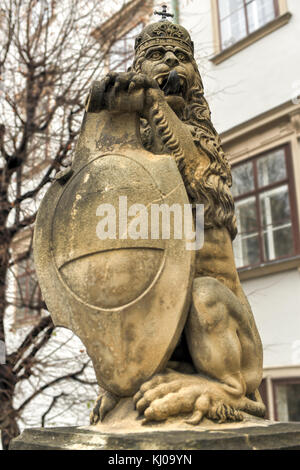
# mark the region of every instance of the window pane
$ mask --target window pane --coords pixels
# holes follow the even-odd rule
[[[256,201],[254,196],[235,203],[235,208],[237,219],[238,233],[242,235],[246,235],[258,230],[257,229],[258,225],[257,221],[256,206]]]
[[[250,33],[254,31],[263,26],[275,18],[274,0],[254,0],[247,2],[248,28]]]
[[[300,421],[300,384],[283,384],[281,385],[276,385],[276,404],[278,419],[280,421]]]
[[[27,283],[28,277],[26,276],[22,276],[17,278],[16,300],[18,305],[22,305],[25,301],[23,300],[26,299],[27,287]]]
[[[28,317],[28,309],[24,307],[18,307],[16,311],[15,319],[17,323],[18,322],[21,321]]]
[[[15,302],[16,306],[15,317],[17,322],[32,317],[39,316],[39,310],[33,307],[39,307],[40,303],[40,291],[34,267],[32,254],[31,252],[30,256],[17,263],[17,272],[15,290]]]
[[[240,267],[259,263],[260,259],[259,241],[256,207],[256,201],[255,197],[251,197],[236,203],[236,214],[237,218],[238,234],[233,244],[234,253],[237,267]]]
[[[266,260],[272,260],[283,256],[292,254],[293,250],[293,243],[291,215],[288,190],[288,186],[285,185],[263,193],[260,196],[261,220],[263,228],[264,254]]]
[[[262,193],[260,196],[261,218],[262,225],[265,227],[271,226],[278,226],[290,221],[291,217],[290,205],[289,201],[288,186],[284,185]]]
[[[245,194],[254,190],[253,162],[249,162],[244,164],[237,166],[232,169],[232,176],[233,180],[232,193],[235,198],[240,195]]]
[[[110,71],[118,69],[118,71],[122,71],[126,72],[129,66],[133,59],[134,55],[134,44],[136,36],[140,33],[143,28],[143,23],[139,23],[136,27],[132,29],[126,34],[121,38],[115,42],[110,51],[109,60],[109,69]]]
[[[283,148],[264,157],[259,158],[257,162],[258,180],[259,187],[267,186],[268,185],[282,180],[286,178],[287,174],[286,172],[285,153]]]
[[[259,264],[260,260],[259,239],[258,235],[249,236],[244,238],[240,235],[237,236],[233,243],[233,247],[236,264],[237,268],[245,266]]]
[[[24,274],[28,273],[29,268],[28,263],[28,258],[26,258],[19,261],[18,262],[18,276],[20,276]]]
[[[245,12],[244,7],[231,15],[222,20],[221,21],[221,28],[222,48],[226,48],[230,46],[246,36],[247,32],[246,31],[246,25]]]
[[[244,4],[243,0],[219,0],[219,9],[220,19],[224,19],[226,17],[230,15],[234,12],[239,9],[244,8]]]
[[[270,260],[278,258],[285,256],[292,255],[293,251],[293,243],[292,228],[290,224],[288,226],[281,228],[273,230],[271,235],[272,239],[272,242],[270,242],[270,235],[268,232],[264,232],[264,254],[265,260]]]

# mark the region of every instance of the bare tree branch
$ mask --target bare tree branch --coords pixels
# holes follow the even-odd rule
[[[45,420],[47,416],[52,409],[55,405],[58,400],[62,397],[66,396],[66,394],[62,392],[58,395],[54,396],[51,403],[45,412],[42,414],[41,419],[41,426],[44,427],[45,425]]]
[[[55,378],[54,380],[50,381],[37,390],[30,396],[20,405],[16,411],[19,413],[22,411],[27,404],[47,389],[51,387],[56,384],[65,380],[74,380],[78,379],[78,375],[82,374],[88,364],[89,363],[85,363],[77,372],[73,373],[66,374],[60,377]]]

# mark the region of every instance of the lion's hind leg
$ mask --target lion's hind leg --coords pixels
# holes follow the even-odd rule
[[[251,399],[250,396],[257,394],[257,389],[260,385],[261,375],[259,364],[259,359],[253,360],[258,349],[256,342],[257,335],[252,330],[252,323],[249,319],[249,312],[245,310],[245,304],[242,304],[235,294],[218,280],[211,277],[199,277],[194,280],[192,306],[185,329],[188,346],[195,367],[198,373],[205,374],[209,377],[218,380],[227,398],[232,399],[235,403],[237,398],[239,409],[257,416],[264,416],[265,408],[261,400],[257,398]]]

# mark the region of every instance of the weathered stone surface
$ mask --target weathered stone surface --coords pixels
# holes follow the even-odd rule
[[[28,429],[20,436],[12,441],[10,450],[145,450],[300,450],[300,423],[272,423],[264,420],[263,424],[250,426],[236,427],[228,425],[219,427],[220,430],[213,429],[204,431],[196,427],[191,430],[152,430],[141,432],[128,432],[124,433],[110,432],[102,433],[97,431],[95,427],[86,428],[80,427],[68,428]]]
[[[98,382],[104,391],[97,399],[91,414],[91,423],[96,424],[115,408],[123,397],[131,397],[138,412],[148,422],[186,419],[196,427],[205,417],[219,422],[243,420],[243,411],[258,417],[264,417],[265,408],[258,391],[262,376],[262,346],[253,315],[240,283],[233,255],[232,242],[237,232],[233,198],[230,192],[231,180],[230,166],[222,149],[220,139],[212,124],[200,74],[194,56],[194,46],[188,31],[182,26],[163,21],[146,26],[136,39],[134,62],[129,73],[112,73],[92,85],[86,104],[86,112],[70,170],[59,174],[41,204],[36,223],[34,244],[36,266],[42,292],[55,324],[68,327],[80,337],[92,359]],[[147,208],[156,204],[167,204],[169,209],[175,204],[190,208],[196,227],[198,204],[204,204],[204,223],[197,227],[197,233],[205,229],[204,242],[194,247],[195,252],[187,250],[185,237],[151,236],[124,240],[121,218],[116,219],[117,238],[101,240],[97,237],[99,226],[98,211],[100,204],[117,209],[119,196],[127,197],[127,203]],[[133,213],[133,224],[139,216]]]
[[[136,129],[136,117],[124,115],[113,118],[103,111],[101,120],[106,123],[106,131],[112,140],[112,132],[120,127],[118,134],[123,146],[96,153],[85,153],[86,158],[81,157],[81,165],[66,183],[55,182],[46,195],[40,207],[35,230],[35,261],[42,291],[47,305],[56,324],[70,328],[82,339],[92,360],[99,384],[106,389],[120,396],[132,395],[145,380],[164,368],[178,341],[186,320],[191,291],[195,256],[193,251],[186,251],[186,237],[165,239],[151,237],[151,212],[147,213],[147,232],[144,239],[134,239],[126,233],[132,223],[132,217],[121,221],[121,210],[127,211],[137,202],[147,208],[154,204],[180,205],[183,214],[184,205],[189,203],[183,182],[173,158],[168,155],[160,155],[153,159],[153,155],[143,149],[134,133]],[[109,206],[116,211],[116,237],[103,240],[96,234],[100,218],[97,209]]]

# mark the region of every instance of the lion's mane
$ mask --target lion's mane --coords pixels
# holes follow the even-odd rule
[[[234,202],[229,188],[232,186],[232,180],[230,166],[221,146],[220,138],[211,121],[211,113],[207,102],[204,96],[204,89],[200,74],[195,60],[191,57],[195,73],[194,85],[188,91],[187,99],[182,121],[189,126],[195,144],[201,153],[205,153],[209,158],[210,163],[203,173],[201,163],[188,173],[181,169],[182,176],[188,188],[193,187],[193,192],[188,191],[190,196],[191,202],[204,204],[205,224],[205,228],[220,227],[226,226],[233,240],[237,234],[236,219],[234,212]],[[132,70],[140,72],[142,63],[144,59],[145,52],[141,52],[136,58],[133,64]],[[146,146],[150,145],[151,139],[151,129],[146,125],[142,131],[144,134],[144,141]],[[187,182],[187,178],[192,179]]]

